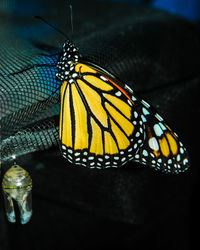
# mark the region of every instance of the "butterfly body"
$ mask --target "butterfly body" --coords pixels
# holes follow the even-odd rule
[[[128,85],[124,84],[113,75],[101,67],[90,62],[83,61],[76,48],[71,42],[66,42],[63,47],[63,54],[58,63],[58,67],[59,71],[57,77],[62,81],[61,92],[61,109],[60,114],[59,137],[61,144],[61,151],[64,158],[74,165],[80,165],[92,168],[100,168],[119,167],[131,160],[138,162],[144,165],[148,165],[166,172],[172,172],[176,173],[184,171],[188,168],[188,160],[186,151],[182,144],[177,137],[165,123],[162,117],[145,101],[137,96],[132,89]]]

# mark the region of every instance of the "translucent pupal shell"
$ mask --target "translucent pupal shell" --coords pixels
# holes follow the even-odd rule
[[[32,203],[31,194],[32,184],[32,180],[28,172],[18,165],[13,165],[5,174],[3,178],[2,185],[4,196],[6,212],[9,221],[12,222],[16,222],[14,207],[13,202],[13,198],[17,203],[19,208],[20,214],[20,219],[22,224],[26,224],[30,219],[32,215]]]

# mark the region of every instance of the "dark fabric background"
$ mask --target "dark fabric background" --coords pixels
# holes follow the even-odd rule
[[[27,169],[31,174],[33,181],[33,217],[27,225],[11,224],[6,220],[3,204],[3,195],[0,201],[0,249],[5,250],[18,248],[25,249],[103,249],[107,248],[136,249],[191,249],[196,242],[195,228],[193,222],[198,225],[199,215],[198,190],[199,170],[198,155],[199,127],[198,122],[200,111],[199,92],[200,71],[199,73],[200,39],[199,25],[171,15],[142,6],[130,4],[108,3],[101,1],[72,1],[73,7],[74,32],[73,39],[80,48],[83,55],[116,75],[131,86],[148,101],[155,106],[181,138],[189,152],[191,160],[191,169],[185,173],[178,175],[166,175],[141,166],[132,162],[119,169],[110,169],[102,171],[70,166],[61,157],[57,146],[51,147],[57,143],[57,123],[59,110],[55,108],[48,113],[48,119],[53,118],[55,122],[53,143],[48,145],[48,141],[43,140],[46,150],[41,150],[35,143],[35,148],[30,150],[37,152],[27,154],[18,147],[18,151],[23,152],[17,159],[18,164]],[[71,36],[68,7],[65,1],[18,1],[17,5],[13,0],[11,5],[5,4],[2,8],[0,14],[1,38],[4,42],[0,44],[1,50],[7,52],[1,55],[1,72],[15,72],[27,65],[32,65],[47,59],[42,59],[44,54],[50,55],[60,51],[64,38],[49,27],[42,23],[33,19],[33,15],[41,15]],[[3,134],[5,139],[12,135],[9,125],[7,129],[2,127]],[[3,160],[3,170],[10,166],[13,162]],[[38,125],[42,124],[44,117],[39,115],[37,119]],[[4,105],[4,109],[13,115],[9,105]],[[40,84],[38,89],[42,92],[45,85]],[[7,115],[1,121],[6,122]],[[47,87],[51,80],[46,80]],[[11,60],[15,54],[16,61]],[[30,80],[34,87],[36,82]],[[32,125],[30,120],[30,129]]]

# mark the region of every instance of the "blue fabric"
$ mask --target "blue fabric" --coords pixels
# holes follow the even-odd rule
[[[151,5],[156,8],[165,10],[177,15],[179,15],[188,19],[195,21],[199,21],[200,19],[200,1],[198,0],[158,0],[154,0]]]

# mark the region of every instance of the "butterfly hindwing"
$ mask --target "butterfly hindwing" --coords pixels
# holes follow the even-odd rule
[[[140,110],[140,114],[144,123],[144,140],[141,146],[138,151],[134,157],[134,159],[144,165],[147,165],[164,172],[175,173],[183,172],[188,169],[188,155],[186,150],[176,134],[172,131],[163,119],[148,103],[143,100],[141,100]]]

